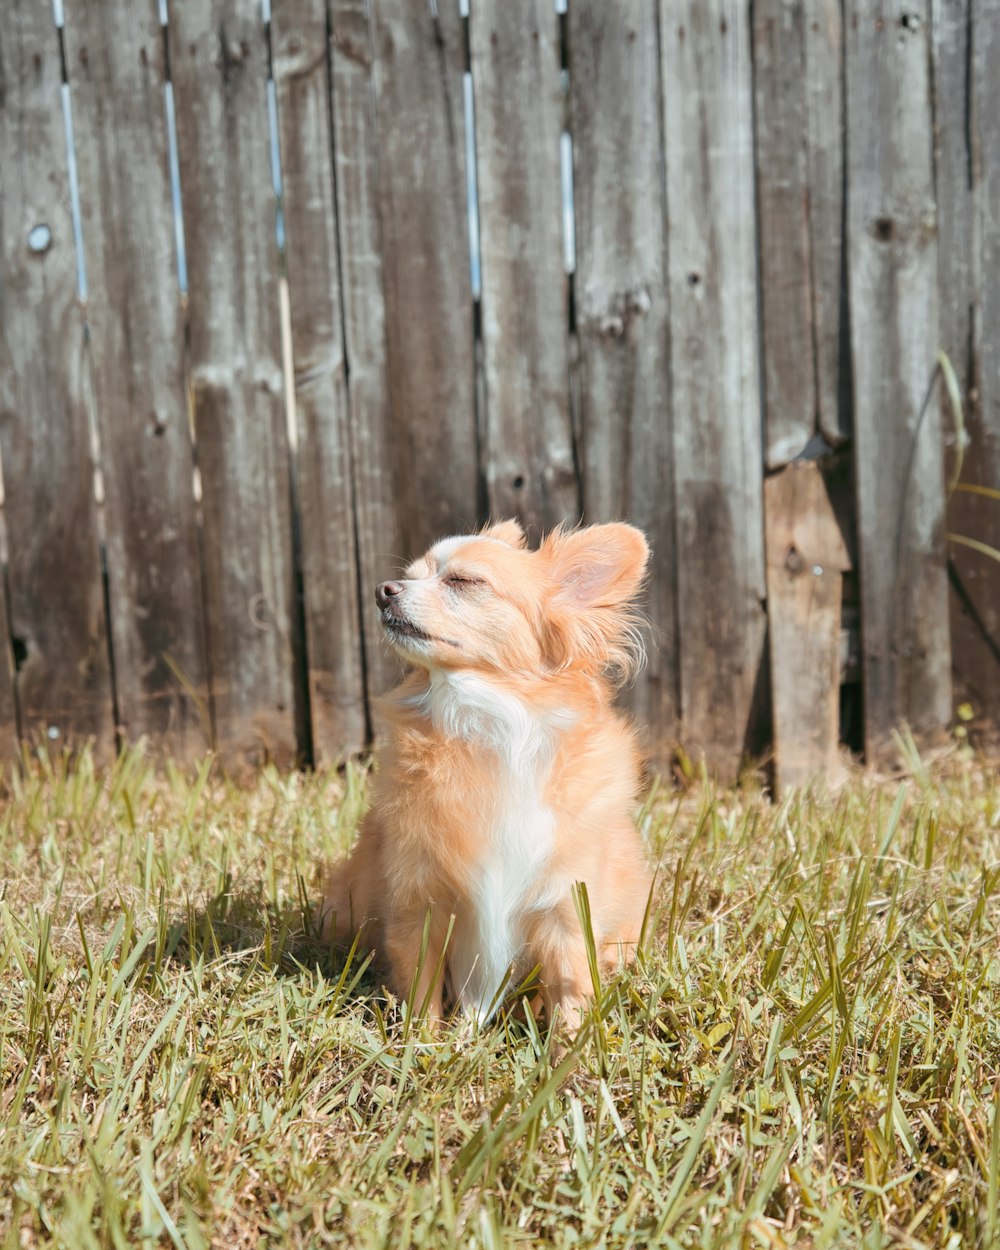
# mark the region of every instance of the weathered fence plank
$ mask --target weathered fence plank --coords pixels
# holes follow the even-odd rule
[[[936,222],[933,184],[927,5],[918,3],[875,13],[869,4],[850,3],[847,12],[846,79],[848,134],[848,228],[855,427],[855,459],[858,502],[866,750],[873,757],[886,747],[890,731],[903,720],[922,733],[946,724],[951,712],[948,606],[943,547],[943,489],[938,402],[930,390],[938,344]]]
[[[101,440],[106,502],[109,597],[119,726],[128,740],[146,734],[184,760],[211,747],[200,561],[192,483],[192,457],[184,360],[184,322],[177,283],[164,105],[164,49],[155,0],[110,0],[98,5],[66,0],[65,50],[73,101],[88,288],[89,347]]]
[[[283,399],[277,253],[266,100],[267,46],[257,0],[215,0],[211,3],[171,6],[169,33],[172,74],[175,86],[180,168],[188,262],[192,402],[203,496],[207,628],[218,748],[223,761],[235,769],[266,756],[288,762],[296,752],[291,626],[293,589],[287,434]]]
[[[804,6],[808,19],[804,27],[806,106],[808,129],[807,163],[808,173],[813,331],[815,359],[817,419],[820,431],[832,447],[839,447],[849,439],[852,426],[845,277],[844,198],[844,160],[845,120],[843,90],[843,18],[841,0],[813,0]]]
[[[662,0],[660,11],[668,221],[668,278],[671,315],[671,366],[678,541],[678,641],[681,659],[681,703],[684,741],[723,776],[734,776],[744,751],[756,749],[768,683],[763,661],[765,635],[761,417],[757,361],[752,114],[749,44],[745,6],[733,0]]]
[[[351,467],[347,381],[345,364],[333,173],[327,9],[325,0],[297,0],[276,6],[272,18],[273,71],[277,90],[298,436],[297,467],[313,751],[317,762],[331,760],[364,744],[367,730]]]
[[[393,479],[396,507],[406,518],[407,556],[422,551],[443,534],[468,531],[478,520],[478,455],[476,426],[473,306],[470,289],[462,78],[464,66],[463,30],[457,3],[433,6],[404,0],[376,0],[373,7],[380,218],[392,426]]]
[[[651,750],[661,765],[675,743],[679,702],[676,624],[676,556],[673,491],[673,431],[668,388],[669,337],[664,226],[666,210],[661,170],[662,134],[659,51],[656,40],[644,36],[656,26],[656,0],[632,7],[610,6],[600,0],[574,0],[569,23],[577,258],[576,291],[580,394],[580,462],[585,519],[589,522],[627,518],[645,530],[654,550],[646,608],[654,629],[646,668],[629,699],[640,723],[649,727]]]
[[[935,0],[931,7],[934,128],[934,163],[938,226],[939,344],[948,355],[965,397],[974,385],[973,366],[972,315],[975,296],[972,249],[973,214],[972,155],[969,144],[970,66],[969,0]]]
[[[790,4],[783,0],[761,0],[753,6],[753,38],[761,304],[767,465],[774,469],[797,457],[808,444],[816,429],[816,369],[813,306],[806,92],[805,27],[808,20],[803,4]]]
[[[481,251],[486,410],[482,439],[490,509],[496,516],[517,515],[535,531],[578,516],[579,498],[569,404],[568,325],[568,284],[563,270],[561,229],[560,146],[562,104],[557,20],[550,0],[514,6],[495,1],[474,6],[470,15],[471,64],[475,101]]]
[[[10,630],[17,667],[16,686],[23,731],[28,735],[47,734],[52,741],[93,737],[100,755],[114,750],[114,725],[88,422],[85,404],[86,358],[82,319],[77,301],[76,261],[66,182],[66,152],[60,100],[60,49],[50,7],[32,0],[13,0],[0,11],[0,246],[0,436],[6,496],[4,509],[9,543]]]
[[[776,792],[805,783],[815,776],[835,777],[838,763],[840,690],[841,610],[844,572],[851,566],[848,548],[832,504],[820,463],[809,461],[792,464],[765,479],[765,497],[768,612]]]
[[[835,447],[849,434],[849,412],[842,393],[841,324],[843,241],[841,35],[840,7],[832,0],[821,5],[764,0],[753,7],[753,31],[757,180],[766,430],[766,463],[773,469],[798,456],[818,431]]]
[[[965,155],[965,129],[955,130],[965,118],[948,113],[939,120],[939,197],[949,174],[960,185],[947,187],[950,237],[958,252],[958,273],[948,273],[942,292],[949,342],[955,343],[952,359],[960,378],[970,376],[965,411],[968,438],[962,474],[964,483],[1000,490],[1000,217],[996,206],[1000,205],[1000,8],[999,0],[975,0],[970,9],[971,82],[961,98],[970,107],[969,127],[971,174],[963,179],[960,158]],[[953,653],[957,691],[970,702],[978,720],[996,723],[1000,713],[1000,569],[992,557],[953,540],[949,549],[953,599]],[[948,529],[953,535],[1000,549],[1000,500],[957,490],[949,504]],[[974,292],[980,293],[970,369],[958,355],[969,320],[968,304]],[[966,269],[962,244],[969,226],[978,245]],[[943,282],[948,259],[942,255],[939,266]],[[975,224],[960,214],[966,207]],[[965,46],[957,32],[953,41]]]
[[[392,476],[393,438],[379,212],[379,166],[373,104],[373,47],[367,0],[331,0],[332,37],[334,151],[348,377],[355,506],[366,673],[369,696],[379,696],[398,680],[401,665],[385,644],[374,599],[374,587],[405,565],[408,545],[404,527],[408,520],[397,507]],[[378,727],[377,707],[373,719]]]

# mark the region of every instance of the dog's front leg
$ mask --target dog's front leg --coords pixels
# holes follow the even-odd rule
[[[449,928],[448,919],[430,905],[426,910],[409,914],[393,920],[386,926],[385,943],[390,975],[390,987],[400,998],[412,998],[410,1005],[413,1014],[424,1012],[429,1023],[437,1025],[443,1018],[443,988],[446,965],[444,957]],[[428,913],[431,921],[427,926]]]
[[[530,948],[540,968],[540,992],[546,1015],[553,1021],[557,1009],[564,1027],[575,1032],[585,1019],[588,1001],[593,991],[586,943],[572,903],[566,904],[538,917],[530,935]]]

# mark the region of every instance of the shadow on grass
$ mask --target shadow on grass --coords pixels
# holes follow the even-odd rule
[[[176,915],[161,928],[163,932],[162,959],[189,967],[225,959],[248,969],[265,969],[278,976],[297,977],[309,971],[326,979],[353,984],[352,998],[362,999],[382,996],[382,982],[372,966],[371,952],[360,947],[350,948],[323,938],[313,909],[300,882],[300,899],[276,903],[269,901],[261,887],[234,891],[227,880],[224,888],[207,900],[189,903],[183,914]]]

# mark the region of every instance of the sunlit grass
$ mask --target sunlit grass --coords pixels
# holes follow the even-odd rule
[[[836,797],[805,793],[774,806],[757,793],[653,792],[638,815],[660,873],[643,956],[635,970],[606,985],[578,1041],[567,1046],[512,1018],[477,1035],[458,1023],[431,1039],[405,1006],[382,995],[362,956],[327,950],[310,923],[323,861],[348,845],[364,803],[364,769],[304,775],[265,771],[249,791],[225,783],[212,771],[157,770],[137,751],[100,776],[88,762],[40,759],[3,777],[0,807],[0,1237],[10,1246],[304,1245],[409,1246],[1000,1246],[1000,941],[1000,781],[972,761],[925,765],[914,754],[908,779],[877,784],[859,778]]]

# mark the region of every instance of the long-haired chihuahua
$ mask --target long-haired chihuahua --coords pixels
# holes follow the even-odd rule
[[[376,596],[387,641],[411,669],[384,703],[389,737],[378,758],[371,806],[352,855],[334,869],[324,905],[327,932],[344,941],[361,930],[384,964],[388,987],[439,1020],[448,1004],[483,1023],[513,983],[538,967],[540,1001],[551,1018],[558,1009],[570,1027],[579,1024],[593,982],[573,885],[585,882],[594,940],[604,970],[635,954],[650,887],[650,874],[630,812],[639,784],[639,756],[632,729],[612,706],[614,689],[643,659],[634,604],[650,554],[641,531],[620,523],[552,531],[537,550],[528,550],[519,524],[506,520],[471,536],[443,538],[407,569],[404,577],[379,584]]]

